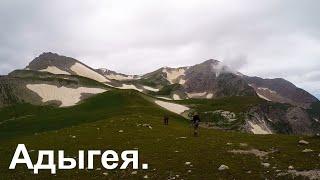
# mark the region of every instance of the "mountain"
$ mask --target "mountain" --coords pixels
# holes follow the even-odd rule
[[[39,71],[21,70],[17,70],[12,72],[7,76],[0,77],[0,108],[3,107],[10,106],[17,103],[28,103],[36,105],[53,105],[57,106],[62,107],[72,106],[77,104],[83,100],[88,98],[92,96],[109,90],[109,87],[101,83],[91,79],[79,76],[74,76],[59,74],[60,75],[44,72]]]
[[[25,69],[28,70],[40,71],[45,72],[49,72],[55,74],[76,75],[86,77],[103,83],[106,82],[110,82],[110,80],[105,77],[97,72],[93,69],[77,60],[69,57],[59,55],[54,53],[48,52],[47,53],[43,53],[32,61],[30,63]]]
[[[219,61],[211,59],[193,66],[173,68],[164,67],[157,70],[140,76],[136,75],[127,75],[106,69],[93,69],[75,59],[53,53],[44,53],[37,57],[23,70],[15,70],[7,76],[0,77],[0,107],[5,107],[20,103],[29,103],[35,105],[52,105],[60,107],[74,106],[97,94],[118,89],[132,89],[142,93],[156,104],[163,108],[188,118],[188,113],[199,112],[207,128],[212,126],[224,129],[248,132],[258,134],[282,133],[289,134],[315,134],[319,132],[320,109],[318,100],[310,94],[287,81],[282,79],[264,79],[257,77],[249,77],[233,70]],[[171,102],[167,100],[178,100]]]
[[[316,102],[319,100],[318,99],[306,91],[302,89],[298,88],[293,84],[290,82],[286,80],[281,78],[271,79],[265,79],[258,77],[250,77],[246,76],[245,79],[249,84],[250,86],[254,88],[257,94],[261,97],[269,101],[284,103],[288,103],[294,105],[306,108],[310,107],[311,104]]]
[[[114,71],[109,70],[104,68],[99,68],[101,69],[96,69],[96,71],[104,76],[109,79],[117,80],[118,81],[124,81],[140,79],[140,76],[136,75],[127,75],[120,73],[118,73]]]

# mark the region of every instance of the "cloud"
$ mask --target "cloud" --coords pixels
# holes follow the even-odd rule
[[[318,7],[320,7],[320,1],[279,0],[200,0],[188,0],[184,1],[172,0],[140,0],[136,1],[126,0],[91,1],[83,0],[69,0],[43,1],[39,0],[27,1],[3,0],[0,4],[0,74],[5,74],[17,68],[23,68],[36,56],[45,51],[50,51],[76,58],[93,67],[103,67],[130,74],[142,74],[156,69],[162,66],[179,66],[192,65],[211,58],[222,61],[245,74],[266,77],[280,77],[285,78],[315,94],[320,94],[319,89],[316,84],[318,76],[306,74],[320,70],[320,22],[318,18]]]

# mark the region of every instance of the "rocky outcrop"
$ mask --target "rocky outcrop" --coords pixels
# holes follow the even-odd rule
[[[250,108],[247,113],[245,120],[244,131],[259,134],[281,133],[286,134],[299,134],[312,135],[316,134],[320,132],[320,126],[319,122],[315,121],[313,117],[303,108],[286,104],[268,103],[264,103],[266,104],[261,104]]]

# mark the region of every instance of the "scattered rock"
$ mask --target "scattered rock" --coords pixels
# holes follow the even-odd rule
[[[261,165],[262,165],[266,168],[270,167],[270,163],[261,163]]]
[[[231,145],[234,143],[228,143],[230,142],[226,143],[226,145],[230,146]]]
[[[249,145],[246,143],[240,143],[238,144],[242,147],[247,147]]]
[[[270,153],[271,153],[273,152],[269,152],[261,151],[257,149],[252,149],[250,150],[234,150],[228,151],[228,152],[236,154],[253,154],[261,159]]]
[[[251,174],[253,172],[249,170],[250,171],[245,172],[248,174]]]
[[[275,170],[275,172],[281,172],[281,170],[277,170],[279,169]]]
[[[222,164],[218,169],[220,171],[221,171],[229,169],[229,167],[225,165]]]
[[[131,172],[132,175],[135,175],[139,172],[136,171]]]
[[[295,167],[291,165],[287,168],[290,170],[293,170],[294,168]]]
[[[192,171],[193,170],[188,170],[188,173],[191,173]]]
[[[97,168],[96,171],[101,171],[101,168]]]
[[[178,149],[177,151],[176,149],[175,153],[179,153]]]
[[[142,178],[147,179],[149,178],[148,175],[146,175]]]
[[[144,124],[141,126],[146,127],[150,129],[152,129],[152,126],[149,124]]]
[[[310,143],[304,140],[300,140],[299,143],[300,144],[304,145],[308,145]]]
[[[108,176],[109,174],[106,172],[103,173],[104,176]]]
[[[185,162],[185,165],[191,165],[191,162]]]
[[[303,149],[305,150],[301,151],[305,153],[312,152],[314,151],[311,149]]]
[[[77,138],[75,137],[77,136],[72,136],[73,139]]]
[[[119,133],[123,133],[124,131],[123,130],[119,130]]]

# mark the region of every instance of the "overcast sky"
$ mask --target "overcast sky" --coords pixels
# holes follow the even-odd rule
[[[35,57],[41,53],[50,51],[75,58],[95,68],[102,67],[129,74],[142,74],[163,66],[170,66],[175,67],[195,64],[211,58],[222,61],[244,74],[260,76],[266,78],[281,77],[289,80],[298,86],[307,90],[320,98],[320,1],[316,0],[133,0],[53,0],[0,0],[0,74],[5,74],[17,68],[23,68]]]

